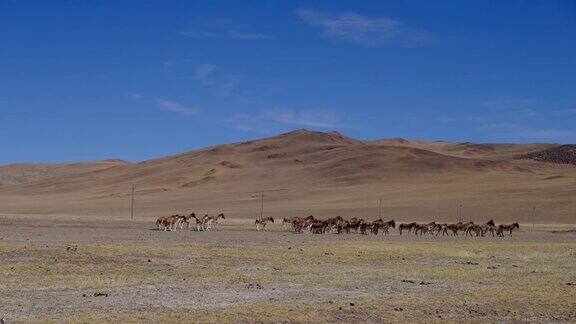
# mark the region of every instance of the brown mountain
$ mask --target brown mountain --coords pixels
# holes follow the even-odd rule
[[[13,180],[0,182],[0,213],[56,214],[118,216],[128,215],[130,190],[133,184],[136,188],[136,210],[138,216],[153,216],[166,213],[194,211],[211,213],[223,211],[232,217],[252,217],[259,212],[259,194],[264,190],[267,213],[273,216],[315,214],[319,216],[335,215],[377,217],[377,201],[382,198],[383,215],[401,220],[423,219],[454,220],[458,204],[463,204],[463,217],[476,219],[529,220],[532,206],[537,208],[537,222],[574,222],[576,167],[530,160],[519,160],[514,157],[555,148],[556,144],[489,144],[430,142],[401,139],[370,141],[356,140],[335,132],[327,133],[299,130],[274,137],[247,142],[223,145],[134,164],[115,161],[42,167],[34,165],[0,167],[0,178]]]

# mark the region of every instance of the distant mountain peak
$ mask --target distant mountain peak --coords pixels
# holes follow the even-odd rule
[[[130,162],[120,159],[110,158],[112,159],[106,159],[98,161],[97,162],[111,163],[124,164],[130,164]]]
[[[324,132],[320,131],[315,131],[304,129],[299,129],[279,135],[278,138],[282,138],[294,140],[309,141],[314,141],[332,143],[355,143],[360,142],[357,140],[342,134],[337,131]]]

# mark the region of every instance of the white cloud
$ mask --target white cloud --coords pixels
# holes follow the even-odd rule
[[[166,61],[162,61],[161,63],[163,70],[168,71],[172,69],[176,64],[176,62],[172,60],[164,60]]]
[[[246,32],[235,30],[231,30],[229,31],[228,32],[228,37],[233,39],[240,40],[262,40],[271,39],[275,38],[272,35],[260,33],[256,33]]]
[[[194,115],[198,113],[196,109],[186,106],[178,102],[171,100],[161,99],[157,99],[156,101],[159,107],[160,107],[165,110],[176,113],[181,115],[188,116]]]
[[[218,73],[218,66],[208,63],[197,65],[194,71],[194,78],[202,85],[210,88],[218,95],[224,97],[228,97],[239,92],[240,82],[240,77],[237,76]]]
[[[484,102],[484,106],[491,109],[496,112],[509,114],[518,117],[537,117],[541,115],[535,108],[537,102],[531,99],[519,98],[501,98]]]
[[[273,110],[264,114],[264,117],[281,124],[307,127],[328,128],[338,127],[340,121],[339,116],[331,112],[314,110],[295,111],[291,110]]]
[[[539,130],[535,129],[527,129],[522,131],[516,132],[515,135],[522,137],[528,138],[539,139],[553,139],[572,138],[576,138],[576,131],[571,131],[552,129],[543,129]]]
[[[251,114],[243,113],[236,114],[226,120],[226,123],[235,129],[263,134],[274,132],[285,129],[291,129],[295,127],[304,127],[316,129],[326,129],[347,128],[348,126],[343,124],[341,116],[333,112],[321,110],[301,110],[271,109],[273,110],[263,111]]]
[[[499,110],[511,110],[520,109],[532,106],[536,103],[534,100],[522,98],[499,98],[484,102],[484,106],[494,109]]]
[[[184,36],[192,38],[203,38],[222,39],[245,40],[266,40],[276,38],[272,35],[267,33],[253,31],[246,26],[228,21],[220,20],[213,20],[211,21],[202,23],[200,26],[181,33]]]
[[[495,133],[508,136],[512,136],[534,140],[556,140],[570,138],[576,138],[576,131],[556,129],[541,129],[519,125],[512,123],[500,122],[502,123],[485,124],[481,126],[481,128],[492,133]]]
[[[467,117],[460,116],[456,116],[452,115],[454,116],[441,116],[435,119],[439,122],[444,124],[457,123],[470,123],[468,122],[476,123],[480,123],[484,122],[486,118],[485,117],[477,116],[465,116]]]
[[[193,38],[219,38],[239,40],[260,40],[273,39],[274,37],[268,34],[244,32],[236,30],[213,31],[197,30],[191,30],[193,31],[182,32],[181,34],[188,37]]]
[[[197,66],[194,71],[194,75],[197,79],[201,80],[205,80],[215,72],[218,66],[211,64],[206,63],[208,64],[202,64]]]
[[[239,90],[240,84],[240,78],[235,76],[226,76],[221,78],[218,82],[216,86],[216,90],[217,94],[221,96],[226,97],[230,96],[234,94]]]
[[[445,125],[456,126],[477,131],[481,133],[492,137],[505,138],[513,138],[534,141],[557,141],[576,140],[576,131],[560,127],[559,117],[570,115],[570,109],[558,110],[537,110],[536,106],[540,104],[538,101],[532,99],[518,98],[499,98],[484,102],[482,106],[489,108],[479,112],[478,115],[469,116],[463,115],[455,115],[441,116],[436,118],[437,122]]]
[[[139,93],[129,92],[130,93],[126,93],[126,96],[131,99],[136,100],[142,99],[143,95]]]
[[[342,41],[360,44],[369,47],[396,46],[416,47],[424,45],[433,41],[432,36],[426,32],[410,28],[397,20],[386,17],[371,17],[355,13],[329,14],[315,10],[307,9],[297,10],[296,14],[305,22],[321,29],[321,35],[324,37]]]

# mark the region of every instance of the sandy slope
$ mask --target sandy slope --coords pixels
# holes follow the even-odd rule
[[[128,164],[127,162],[120,160],[104,160],[102,161],[83,163],[61,164],[27,164],[23,163],[0,166],[0,185],[15,184],[40,180],[60,176],[69,176],[75,174],[84,173],[93,171],[102,170],[115,166]]]
[[[265,191],[266,212],[276,217],[299,214],[361,216],[369,218],[377,216],[377,201],[382,198],[383,215],[401,220],[456,219],[458,205],[462,204],[462,218],[530,221],[532,205],[537,207],[537,222],[574,222],[576,217],[576,167],[513,159],[517,155],[551,148],[554,144],[484,144],[416,141],[400,139],[373,141],[360,141],[335,133],[321,133],[302,130],[256,141],[223,145],[135,164],[115,163],[111,166],[90,168],[79,172],[55,172],[53,176],[24,179],[18,183],[0,185],[0,213],[61,214],[119,216],[129,214],[129,194],[132,183],[136,185],[136,216],[149,217],[164,213],[194,211],[210,213],[223,211],[231,217],[253,217],[259,213],[259,191]],[[0,174],[19,171],[8,171],[3,167]]]

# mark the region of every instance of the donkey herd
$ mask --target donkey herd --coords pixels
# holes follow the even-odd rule
[[[225,215],[221,213],[217,216],[211,216],[205,215],[202,217],[198,217],[194,214],[196,213],[192,213],[188,215],[176,215],[164,216],[157,219],[156,224],[156,229],[166,231],[176,231],[177,228],[182,229],[190,229],[190,224],[193,218],[194,219],[194,223],[196,231],[210,231],[214,225],[214,228],[218,226],[220,219],[225,219]]]
[[[361,218],[355,218],[345,219],[341,216],[325,219],[318,219],[311,215],[307,217],[299,217],[283,218],[282,223],[283,227],[291,227],[293,233],[299,233],[324,234],[328,233],[343,234],[357,233],[366,235],[371,234],[377,235],[381,233],[385,235],[389,233],[392,228],[398,228],[399,234],[429,235],[458,236],[460,232],[466,236],[483,237],[487,235],[504,237],[506,232],[511,236],[513,231],[520,228],[518,223],[496,225],[493,220],[478,225],[473,222],[441,223],[432,222],[428,223],[397,223],[393,220],[385,222],[382,218],[374,221],[366,221]],[[217,216],[206,215],[199,217],[192,213],[188,215],[178,215],[164,216],[157,219],[156,224],[156,229],[166,231],[175,231],[179,229],[196,229],[196,231],[210,231],[213,227],[217,227],[220,221],[226,219],[222,212]],[[256,230],[265,230],[268,223],[274,223],[274,219],[270,217],[263,217],[255,220]],[[193,227],[189,226],[193,221]]]
[[[366,234],[370,233],[376,235],[379,233],[388,234],[391,228],[396,228],[396,222],[392,220],[386,222],[381,218],[372,222],[359,218],[345,219],[339,216],[322,220],[311,215],[307,217],[301,217],[283,218],[282,226],[291,226],[293,233],[303,233],[322,234],[327,233],[346,234],[355,233]],[[497,225],[491,220],[482,224],[475,224],[471,221],[466,223],[461,222],[453,223],[437,223],[433,222],[427,223],[402,223],[398,224],[399,234],[408,233],[419,235],[445,235],[458,236],[460,232],[467,236],[485,236],[489,233],[493,236],[504,237],[505,231],[511,236],[513,231],[520,228],[518,223]],[[268,222],[274,222],[273,218],[268,217],[257,219],[255,223],[258,230],[265,229]]]

